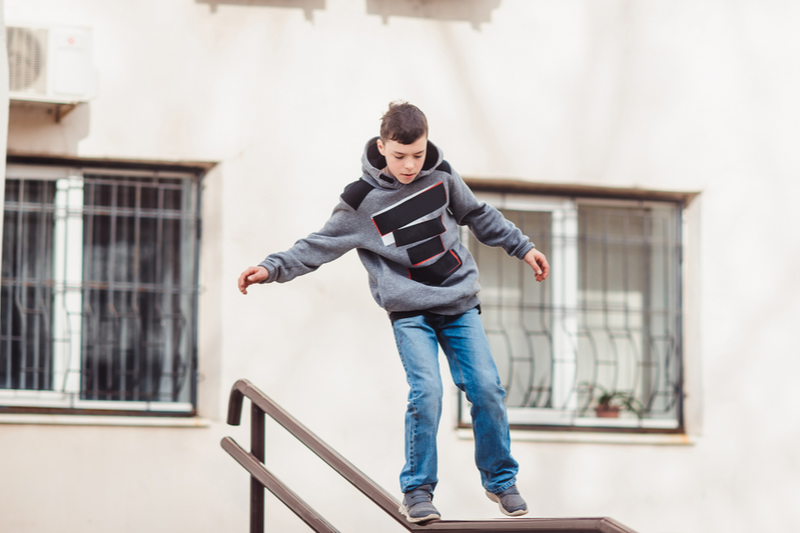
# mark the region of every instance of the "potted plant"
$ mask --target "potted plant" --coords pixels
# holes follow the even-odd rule
[[[642,418],[644,409],[643,405],[630,393],[621,391],[609,390],[598,384],[590,384],[586,383],[590,396],[590,401],[586,407],[587,409],[594,399],[594,409],[597,417],[602,418],[617,418],[621,410],[627,410],[633,412],[638,418]],[[599,396],[595,399],[595,391],[599,391]]]

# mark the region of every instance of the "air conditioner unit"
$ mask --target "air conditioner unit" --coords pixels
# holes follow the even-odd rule
[[[10,25],[5,28],[9,68],[9,99],[14,100],[63,104],[75,104],[88,101],[94,96],[96,87],[96,75],[91,61],[92,51],[91,29],[86,28],[64,27],[53,26],[49,27],[23,26]]]

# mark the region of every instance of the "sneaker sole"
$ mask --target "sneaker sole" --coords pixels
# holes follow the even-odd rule
[[[516,510],[518,511],[509,512],[503,507],[498,496],[490,492],[486,491],[486,494],[489,499],[497,503],[499,508],[504,515],[508,516],[513,517],[525,515],[529,512],[527,508]]]
[[[401,505],[398,510],[403,516],[405,516],[408,522],[415,523],[434,520],[441,520],[441,515],[434,513],[430,514],[424,517],[413,517],[409,516],[405,507]]]

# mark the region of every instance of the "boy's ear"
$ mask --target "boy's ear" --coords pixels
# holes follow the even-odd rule
[[[385,156],[385,148],[380,138],[377,141],[377,145],[378,149],[381,154],[381,155]]]

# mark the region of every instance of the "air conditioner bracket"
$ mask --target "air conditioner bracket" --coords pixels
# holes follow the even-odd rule
[[[22,99],[18,99],[11,97],[10,102],[11,106],[30,109],[44,109],[48,115],[53,115],[55,123],[59,123],[81,103],[79,102],[51,102]]]

